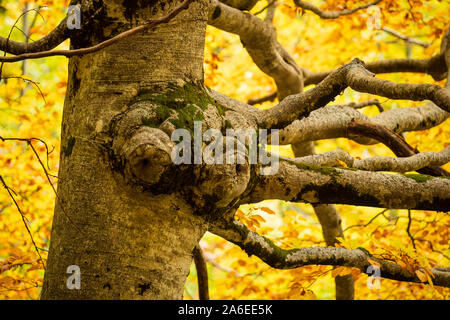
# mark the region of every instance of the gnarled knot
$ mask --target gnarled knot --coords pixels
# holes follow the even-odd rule
[[[151,186],[157,184],[160,180],[162,175],[172,165],[171,156],[171,151],[174,145],[168,134],[152,124],[160,122],[155,105],[145,102],[138,102],[129,107],[127,111],[119,114],[111,120],[110,129],[110,135],[112,139],[112,143],[111,147],[112,155],[111,159],[113,167],[121,173],[129,183],[145,186]]]
[[[224,208],[235,202],[246,189],[250,178],[250,163],[255,163],[257,143],[257,135],[252,131],[249,138],[248,133],[228,129],[240,124],[245,128],[249,127],[246,119],[236,112],[225,110],[200,88],[187,84],[182,87],[172,87],[163,94],[152,91],[142,91],[123,112],[115,117],[111,123],[112,152],[115,165],[131,185],[137,185],[153,193],[167,193],[178,192],[189,202],[194,202],[199,207],[209,211],[219,208]],[[254,155],[250,161],[246,143],[252,143]]]
[[[171,152],[173,144],[168,135],[159,129],[148,127],[140,127],[124,146],[121,151],[121,155],[126,160],[124,170],[125,175],[139,183],[151,185],[158,183],[162,175],[168,167],[172,165],[171,156]]]
[[[216,163],[197,165],[194,170],[194,173],[196,181],[195,185],[191,188],[193,195],[192,200],[200,207],[208,207],[223,208],[227,206],[240,196],[246,189],[250,179],[250,173],[249,154],[244,144],[235,137],[231,136],[223,136],[223,163]],[[208,155],[204,154],[204,159],[207,159]]]

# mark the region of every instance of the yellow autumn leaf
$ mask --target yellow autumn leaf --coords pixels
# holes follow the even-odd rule
[[[336,159],[336,160],[341,167],[348,168],[347,164],[345,162],[338,159]]]
[[[333,269],[331,273],[331,276],[334,278],[339,275],[340,269],[340,267],[336,267],[338,268]]]
[[[260,215],[256,215],[256,214],[252,216],[252,219],[256,220],[256,221],[264,223],[265,222],[267,221],[262,217]]]
[[[418,270],[416,270],[415,273],[421,282],[427,282],[427,281],[429,277],[428,278],[425,272],[424,272],[420,269]]]
[[[340,276],[344,276],[352,273],[352,269],[344,266],[341,266],[336,268],[331,272],[332,277]]]
[[[372,264],[373,265],[378,266],[376,267],[381,267],[381,264],[378,262],[370,258],[367,258],[368,262]]]
[[[260,207],[259,209],[269,214],[271,214],[275,215],[276,213],[274,211],[267,207]]]

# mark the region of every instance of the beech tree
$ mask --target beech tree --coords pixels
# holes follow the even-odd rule
[[[450,62],[450,31],[442,37],[440,53],[423,60],[409,58],[366,62],[356,58],[334,70],[313,72],[297,64],[289,52],[278,42],[276,31],[272,24],[275,2],[269,2],[264,20],[247,12],[258,0],[207,0],[163,1],[74,0],[71,14],[44,38],[30,43],[22,43],[0,37],[0,49],[12,55],[1,57],[0,62],[8,63],[57,55],[69,57],[68,82],[63,114],[58,187],[49,253],[42,295],[42,299],[181,299],[193,256],[196,262],[205,298],[207,289],[202,276],[202,256],[198,243],[207,230],[237,245],[249,255],[255,255],[273,268],[290,269],[308,265],[352,266],[370,274],[370,266],[375,264],[384,278],[410,282],[425,282],[419,275],[403,268],[394,261],[373,256],[363,249],[347,249],[335,245],[343,234],[339,217],[333,204],[345,204],[395,209],[446,211],[450,208],[450,181],[446,170],[439,168],[450,160],[450,146],[440,152],[419,152],[405,142],[401,134],[410,131],[429,129],[446,121],[450,108],[449,74]],[[216,129],[225,134],[227,129],[279,130],[279,145],[292,145],[296,158],[280,158],[276,174],[265,174],[261,163],[250,163],[248,140],[244,163],[226,164],[175,164],[171,157],[175,142],[170,138],[177,128],[194,134],[194,121],[202,122],[201,130]],[[208,24],[222,30],[238,35],[255,64],[276,82],[277,93],[247,103],[235,100],[204,86],[203,62],[205,31]],[[260,202],[269,199],[311,203],[322,226],[326,247],[316,246],[285,250],[234,218],[240,205]],[[426,101],[423,106],[383,111],[370,119],[357,110],[368,105],[379,105],[378,100],[334,106],[331,102],[347,88],[391,99]],[[315,155],[314,140],[344,137],[362,144],[383,143],[398,156],[355,159],[344,149]],[[447,79],[446,85],[397,83],[377,78],[378,73],[412,72],[428,74],[437,80]],[[342,11],[324,11],[308,2],[295,0],[295,5],[326,19],[334,19],[378,4],[380,0]],[[336,276],[336,299],[353,299],[353,275]],[[450,271],[444,267],[436,267],[429,271],[435,285],[450,287]],[[68,267],[74,265],[81,269],[81,288],[73,291],[67,287]],[[277,97],[280,102],[269,109],[255,108],[255,104]],[[51,50],[69,38],[71,50]],[[71,28],[78,10],[80,14],[80,28]],[[234,145],[236,137],[225,141]]]

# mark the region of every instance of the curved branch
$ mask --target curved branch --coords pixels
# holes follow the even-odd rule
[[[18,55],[29,53],[33,53],[51,50],[69,38],[69,35],[67,27],[67,17],[60,22],[56,28],[52,30],[49,34],[42,38],[36,41],[30,43],[28,42],[19,42],[0,37],[0,50],[11,54]]]
[[[172,10],[169,14],[159,18],[153,19],[142,25],[121,33],[114,37],[97,44],[91,47],[71,50],[52,50],[20,54],[16,56],[0,57],[0,62],[10,63],[30,59],[34,59],[52,56],[62,56],[69,57],[88,54],[91,53],[96,52],[109,46],[123,39],[143,31],[154,27],[160,24],[168,22],[182,11],[188,8],[190,4],[193,0],[185,0],[185,1]]]
[[[366,69],[364,63],[358,59],[354,59],[353,61],[337,69],[328,76],[321,82],[313,88],[300,94],[288,96],[276,106],[262,112],[259,123],[262,128],[283,128],[298,118],[306,116],[311,112],[326,105],[344,90],[348,86],[357,91],[375,94],[393,99],[402,99],[418,101],[427,99],[432,101],[442,109],[446,111],[450,111],[450,90],[431,84],[399,84],[385,80],[378,79]]]
[[[412,59],[408,58],[402,59],[390,59],[366,63],[366,69],[373,73],[378,74],[402,72],[423,73],[431,75],[435,81],[439,81],[445,79],[447,76],[447,72],[442,70],[447,70],[444,54],[440,53],[428,59]],[[304,86],[307,86],[320,83],[323,80],[335,70],[331,70],[319,72],[312,72],[304,68],[300,68],[301,73],[303,74],[304,82]],[[276,91],[264,97],[256,98],[249,101],[249,104],[255,104],[274,100],[277,95]]]
[[[366,100],[368,101],[358,102],[359,103],[352,102],[341,106],[346,107],[350,107],[356,109],[361,109],[370,106],[376,106],[378,109],[380,113],[385,111],[384,110],[384,109],[380,102],[376,99]]]
[[[401,99],[417,101],[430,100],[442,109],[446,111],[450,111],[450,90],[433,84],[398,84],[390,81],[374,78],[374,75],[367,70],[363,62],[358,59],[354,59],[353,61],[337,69],[316,86],[313,88],[300,94],[288,96],[276,106],[264,111],[260,119],[259,124],[264,128],[283,128],[298,118],[306,116],[311,112],[324,106],[334,99],[338,95],[348,86],[357,91],[375,94],[393,99]]]
[[[265,200],[274,199],[315,204],[345,204],[396,209],[410,209],[444,211],[448,211],[450,207],[450,179],[417,174],[397,175],[344,168],[319,167],[308,165],[298,164],[292,161],[280,160],[278,171],[275,175],[260,176],[255,173],[250,186],[242,196],[240,204],[255,203]]]
[[[420,153],[417,149],[413,149],[403,138],[403,137],[395,133],[380,125],[362,121],[351,121],[347,129],[348,135],[351,136],[356,134],[361,135],[375,139],[381,142],[387,146],[399,157],[406,157],[413,156]],[[446,170],[438,167],[440,165],[447,163],[448,161],[436,165],[432,159],[429,164],[421,168],[417,165],[418,172],[435,176],[445,175],[446,176],[450,175]],[[446,153],[445,152],[442,161],[436,161],[437,164],[447,159]],[[418,157],[416,161],[422,158]],[[408,162],[405,162],[406,167]]]
[[[281,47],[276,38],[276,33],[274,27],[270,24],[252,15],[230,7],[216,0],[211,0],[210,11],[208,24],[225,31],[239,35],[241,41],[253,60],[263,72],[273,77],[279,89],[279,96],[284,97],[290,94],[302,91],[303,85],[302,74],[294,63],[285,57],[287,54],[281,51]]]
[[[423,168],[432,166],[434,167],[444,165],[450,161],[450,147],[448,147],[439,152],[429,152],[419,153],[406,157],[397,158],[391,157],[373,157],[361,160],[356,160],[346,151],[338,149],[321,154],[313,155],[290,159],[293,162],[297,164],[314,166],[319,167],[335,167],[342,166],[342,161],[347,166],[355,169],[369,171],[383,171],[402,172],[417,171]]]
[[[400,33],[393,29],[386,27],[382,27],[381,30],[382,30],[389,34],[406,42],[409,43],[421,46],[425,48],[428,48],[430,45],[430,43],[426,43],[417,39],[407,36],[404,35]]]
[[[336,149],[331,151],[319,154],[315,154],[309,155],[293,158],[281,157],[281,159],[287,160],[296,164],[317,167],[339,167],[343,165],[338,162],[338,160],[344,163],[349,167],[353,167],[354,163],[354,159],[347,151],[340,149]]]
[[[325,11],[308,2],[304,1],[294,0],[295,5],[302,8],[302,9],[311,11],[323,19],[335,19],[341,16],[348,15],[352,14],[360,10],[365,9],[373,5],[375,5],[382,1],[383,0],[377,0],[367,4],[359,6],[353,9],[345,9],[341,11]]]
[[[387,110],[371,118],[369,118],[348,105],[330,105],[320,109],[311,112],[309,116],[294,122],[280,131],[280,144],[300,143],[307,141],[345,137],[351,138],[361,144],[377,144],[379,141],[360,134],[350,137],[348,135],[348,127],[351,122],[355,120],[359,120],[382,126],[389,130],[399,134],[405,132],[429,129],[442,123],[448,118],[449,113],[439,108],[432,103],[427,103],[424,107],[418,107],[402,108]]]
[[[348,86],[357,91],[374,94],[392,99],[401,99],[417,101],[430,100],[442,109],[450,113],[450,90],[433,84],[398,84],[387,80],[379,79],[369,75],[361,70],[353,67],[349,72],[347,79]]]
[[[391,73],[401,72],[422,73],[428,74],[432,76],[434,80],[439,81],[445,79],[447,74],[446,69],[447,71],[444,54],[440,53],[427,59],[413,59],[409,58],[399,59],[389,59],[366,63],[367,70],[376,74]],[[311,72],[303,69],[305,78],[304,85],[317,84],[329,75],[333,70],[318,72]]]
[[[245,225],[235,220],[230,222],[218,222],[210,227],[210,231],[237,245],[243,249],[249,256],[254,255],[258,257],[273,268],[284,269],[292,269],[307,265],[321,265],[342,266],[358,268],[364,273],[368,273],[368,267],[373,263],[368,260],[374,261],[380,265],[381,277],[394,280],[420,283],[422,282],[417,276],[402,268],[398,265],[390,261],[379,259],[369,255],[365,251],[358,249],[350,249],[334,247],[313,247],[287,250],[281,248],[274,244],[271,240],[256,233],[250,230]],[[447,269],[434,268],[430,270],[433,276],[433,284],[439,286],[450,287],[450,273]]]

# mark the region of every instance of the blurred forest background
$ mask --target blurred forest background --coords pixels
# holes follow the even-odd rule
[[[60,126],[67,82],[67,59],[61,56],[2,65],[1,69],[0,96],[0,138],[23,138],[32,140],[0,140],[0,175],[5,183],[0,186],[0,299],[39,299],[49,245],[55,195],[52,185],[56,188],[60,147]],[[299,65],[314,71],[334,69],[357,57],[367,62],[392,58],[428,58],[439,52],[440,39],[450,24],[450,1],[385,0],[378,4],[380,28],[369,28],[367,22],[374,13],[367,9],[332,20],[322,20],[311,12],[305,12],[295,6],[292,0],[278,1],[274,21],[280,43],[293,55]],[[450,290],[428,284],[414,284],[382,279],[380,289],[368,289],[367,276],[352,268],[323,266],[307,266],[292,270],[276,270],[254,257],[249,258],[241,249],[208,232],[199,243],[206,256],[211,299],[334,299],[334,276],[352,273],[355,277],[355,299],[446,299],[450,297]],[[364,248],[375,254],[392,256],[405,268],[413,271],[436,266],[450,266],[449,232],[450,218],[448,213],[423,211],[391,210],[339,205],[338,211],[342,218],[345,238],[340,245],[349,248]],[[265,96],[277,90],[273,80],[258,69],[242,46],[238,36],[207,27],[204,65],[206,86],[242,101]],[[285,248],[325,245],[319,223],[310,205],[272,201],[240,207],[237,214],[239,220],[262,235],[266,235]],[[64,18],[69,1],[35,0],[0,0],[0,35],[18,41],[34,41],[47,34]],[[407,142],[421,151],[439,151],[450,145],[450,124],[449,120],[430,130],[413,132],[405,135]],[[388,148],[382,145],[363,146],[346,139],[335,139],[315,142],[317,153],[340,148],[347,150],[355,157],[395,156]],[[428,74],[386,74],[379,77],[397,82],[445,84],[434,80]],[[325,10],[339,10],[356,7],[368,1],[327,0],[310,2]],[[198,299],[196,271],[193,263],[185,287],[185,299]],[[348,89],[334,102],[343,103],[366,101],[375,97]],[[380,98],[384,110],[420,105],[424,102],[396,101]],[[263,18],[268,1],[262,0],[250,12]],[[361,111],[368,116],[374,116],[380,111],[373,105]],[[419,41],[403,40],[385,30],[391,30]],[[289,145],[279,149],[284,156],[294,156]],[[267,109],[278,102],[273,100],[256,106]],[[68,49],[68,41],[57,47]],[[427,274],[417,273],[426,279]],[[449,163],[443,167],[450,170]]]

